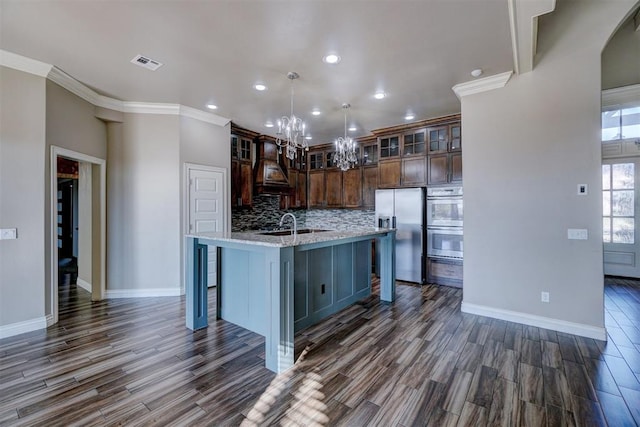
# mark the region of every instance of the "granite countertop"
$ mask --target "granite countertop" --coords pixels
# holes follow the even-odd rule
[[[268,234],[271,232],[261,231],[231,232],[232,233],[216,232],[208,232],[187,234],[186,236],[195,238],[208,239],[254,245],[276,247],[284,247],[295,246],[357,237],[383,235],[391,230],[384,228],[371,227],[369,228],[360,228],[348,230],[333,230],[315,231],[294,236],[289,234],[282,236]]]

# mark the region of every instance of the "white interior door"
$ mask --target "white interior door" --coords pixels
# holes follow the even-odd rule
[[[640,277],[640,262],[638,258],[640,239],[635,233],[636,227],[638,223],[639,199],[638,179],[640,171],[640,159],[635,158],[603,160],[602,171],[603,207],[604,274],[631,277]]]
[[[225,230],[225,178],[225,170],[200,169],[193,166],[188,168],[189,198],[189,214],[188,223],[190,232],[221,232]],[[216,247],[208,246],[208,287],[215,286],[216,282]]]

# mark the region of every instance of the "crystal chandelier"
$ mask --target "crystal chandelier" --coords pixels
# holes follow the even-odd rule
[[[309,150],[305,137],[305,125],[301,118],[295,116],[293,110],[293,95],[294,97],[293,84],[294,80],[299,78],[299,74],[295,72],[289,72],[286,77],[291,80],[291,113],[290,117],[284,116],[277,122],[278,126],[276,143],[280,149],[278,151],[281,155],[283,146],[285,149],[286,157],[292,160],[296,158],[298,149],[305,150]]]
[[[336,149],[334,161],[337,166],[343,171],[345,171],[354,166],[357,162],[357,157],[356,153],[357,143],[351,138],[347,136],[347,111],[351,105],[346,103],[341,106],[345,110],[344,117],[344,137],[339,137],[335,142]]]

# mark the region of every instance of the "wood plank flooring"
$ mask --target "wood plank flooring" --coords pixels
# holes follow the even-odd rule
[[[297,363],[291,370],[277,376],[264,368],[264,338],[212,316],[210,328],[193,333],[184,327],[184,299],[179,297],[110,300],[92,303],[89,294],[73,285],[60,290],[60,323],[46,330],[0,340],[0,425],[181,425],[223,425],[474,426],[640,426],[640,282],[607,277],[605,290],[608,342],[604,342],[459,312],[462,290],[450,287],[398,285],[396,303],[382,304],[375,295],[298,334]],[[210,314],[215,308],[215,292],[210,292]]]

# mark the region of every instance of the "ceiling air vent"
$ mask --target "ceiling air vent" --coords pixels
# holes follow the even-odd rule
[[[142,55],[137,55],[137,56],[133,58],[130,62],[153,71],[157,70],[159,67],[163,65],[163,64],[159,62],[149,58]]]

